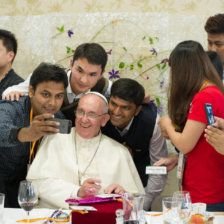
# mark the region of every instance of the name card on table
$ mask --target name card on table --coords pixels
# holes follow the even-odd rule
[[[164,175],[167,174],[167,170],[166,166],[146,166],[146,174],[155,174],[162,175],[160,174]]]

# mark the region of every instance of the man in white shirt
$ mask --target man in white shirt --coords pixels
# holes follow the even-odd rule
[[[44,138],[41,144],[37,155],[30,168],[27,178],[33,182],[37,188],[41,207],[59,207],[68,208],[69,205],[64,202],[67,198],[79,196],[80,197],[92,196],[101,193],[112,193],[121,194],[125,192],[138,193],[144,194],[144,189],[133,161],[130,154],[124,146],[101,133],[100,129],[109,120],[107,100],[103,95],[95,92],[86,93],[80,100],[76,112],[76,127],[72,129],[71,134],[66,135],[58,134],[54,137]]]
[[[72,120],[74,125],[75,116],[74,112],[77,106],[79,100],[83,94],[89,91],[93,88],[95,92],[96,91],[101,93],[107,97],[110,95],[110,87],[112,83],[106,79],[102,77],[107,61],[107,54],[103,47],[96,43],[85,43],[78,46],[75,51],[73,58],[70,65],[70,69],[67,74],[68,76],[69,84],[66,90],[67,94],[64,99],[64,102],[62,106],[61,110],[64,114],[66,118]],[[3,93],[3,99],[9,99],[13,100],[15,99],[19,100],[19,96],[27,95],[28,93],[29,81],[30,75],[26,81],[14,86],[7,88]]]

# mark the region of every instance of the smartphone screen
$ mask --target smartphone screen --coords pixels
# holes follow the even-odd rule
[[[212,105],[210,104],[204,104],[205,106],[206,115],[208,124],[212,126],[214,126],[215,121],[213,113]]]

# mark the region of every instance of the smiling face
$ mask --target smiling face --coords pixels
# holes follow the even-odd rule
[[[208,39],[207,37],[208,43],[208,50],[213,51],[215,51],[220,57],[222,61],[223,66],[224,64],[224,33],[218,34],[212,34],[208,33]]]
[[[109,115],[105,113],[105,101],[100,97],[96,95],[92,94],[87,94],[82,97],[79,102],[77,110],[80,110],[86,114],[82,116],[76,116],[75,125],[77,133],[82,137],[86,139],[90,139],[98,135],[101,127],[105,126],[105,125],[109,119]],[[92,114],[101,115],[91,119],[86,116],[87,112]]]
[[[31,85],[29,87],[29,96],[31,100],[31,106],[33,107],[34,115],[38,115],[46,113],[54,114],[60,109],[63,102],[65,90],[63,82],[59,82],[59,83],[52,81],[45,81],[47,82],[42,82],[37,85],[35,91]]]
[[[70,83],[72,91],[77,95],[81,93],[85,92],[94,87],[99,79],[102,77],[102,73],[103,73],[101,65],[98,65],[89,63],[87,59],[85,58],[80,58],[75,61],[74,62],[72,66],[71,64],[71,72]]]
[[[119,129],[122,130],[130,123],[131,119],[135,116],[137,116],[141,109],[141,106],[140,106],[136,108],[136,105],[132,102],[127,101],[115,96],[111,96],[109,103],[109,111],[110,119],[111,123]]]

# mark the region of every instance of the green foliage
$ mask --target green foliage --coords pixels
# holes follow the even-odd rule
[[[66,50],[67,54],[71,52],[71,48],[67,46],[66,45]]]
[[[60,26],[62,27],[57,27],[57,30],[60,32],[64,32],[64,25]]]
[[[134,69],[134,65],[132,64],[129,66],[130,70],[133,70]]]
[[[151,46],[153,43],[153,38],[151,37],[149,37],[149,42]]]
[[[137,63],[137,66],[140,68],[142,68],[141,60],[140,59]]]
[[[72,53],[74,53],[76,51],[70,48],[71,47],[66,46],[66,50],[67,54]]]
[[[161,107],[160,106],[161,103],[159,98],[157,96],[155,99],[157,107]]]
[[[165,69],[167,64],[167,62],[164,62],[162,66],[162,69]]]
[[[120,62],[119,67],[121,69],[125,67],[125,63],[124,62]]]

